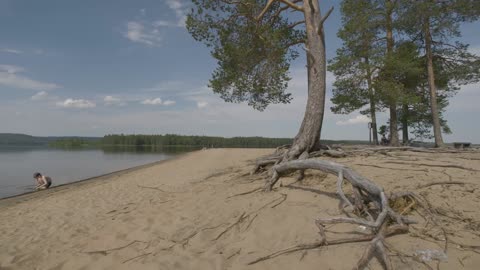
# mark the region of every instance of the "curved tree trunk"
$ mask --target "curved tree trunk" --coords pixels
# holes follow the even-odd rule
[[[292,146],[285,156],[284,160],[291,160],[299,157],[302,153],[314,151],[320,145],[320,136],[323,119],[325,102],[326,80],[326,64],[324,31],[321,25],[322,19],[318,0],[304,0],[303,4],[307,39],[306,44],[306,49],[308,76],[308,96],[306,108],[303,120],[299,131],[294,140]]]

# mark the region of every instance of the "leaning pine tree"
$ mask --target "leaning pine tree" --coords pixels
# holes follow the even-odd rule
[[[322,16],[318,0],[193,0],[195,7],[189,15],[187,21],[187,28],[195,39],[203,42],[212,49],[212,55],[219,61],[209,86],[227,102],[246,102],[257,110],[262,110],[272,103],[288,103],[291,99],[290,94],[286,92],[290,62],[298,56],[297,45],[303,44],[306,53],[308,81],[308,98],[304,118],[298,133],[288,150],[265,159],[263,165],[275,163],[271,171],[273,177],[266,182],[265,190],[269,192],[282,175],[292,171],[300,171],[302,176],[305,169],[320,170],[338,176],[337,185],[337,193],[341,201],[340,208],[350,217],[318,218],[315,223],[320,231],[320,240],[312,244],[295,246],[260,258],[249,263],[254,264],[283,254],[330,245],[370,241],[369,246],[354,269],[365,269],[375,253],[379,254],[382,264],[387,269],[391,269],[384,243],[386,237],[408,231],[408,224],[414,222],[406,216],[399,214],[390,205],[397,199],[415,200],[414,194],[404,192],[387,196],[386,192],[378,185],[345,166],[334,162],[307,158],[315,155],[314,151],[320,147],[320,135],[325,105],[326,75],[325,43],[323,24],[333,9]],[[364,236],[327,241],[325,224],[345,223],[360,225],[371,229],[372,233]],[[350,182],[353,192],[350,196],[346,196],[343,189],[343,181]],[[304,18],[291,22],[292,15],[286,16],[288,11],[298,12]]]
[[[304,119],[291,147],[280,159],[286,161],[296,159],[319,148],[325,101],[326,81],[326,63],[323,24],[331,10],[322,17],[318,1],[280,0],[244,0],[240,1],[220,0],[194,0],[195,7],[187,20],[187,28],[194,38],[212,48],[212,56],[218,60],[218,67],[214,72],[209,86],[227,102],[246,102],[255,109],[262,110],[272,103],[289,103],[292,95],[286,92],[287,83],[290,79],[288,75],[290,63],[298,56],[299,45],[303,45],[306,54],[308,75],[308,98]],[[293,21],[287,17],[290,10],[304,15],[297,21]]]

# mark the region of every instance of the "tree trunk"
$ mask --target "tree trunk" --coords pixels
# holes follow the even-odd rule
[[[372,77],[369,62],[369,58],[365,56],[365,62],[367,70],[367,85],[369,94],[370,108],[371,124],[372,122],[371,127],[373,134],[373,143],[374,145],[378,145],[378,136],[377,129],[376,112],[375,95],[372,83]]]
[[[396,98],[393,94],[388,98],[390,99],[389,103],[390,121],[390,133],[389,137],[391,146],[399,146],[398,132],[397,109]],[[390,57],[393,53],[394,44],[393,33],[392,17],[393,7],[394,4],[392,0],[389,0],[387,4],[386,19],[386,28],[387,50],[387,57]],[[388,72],[390,77],[392,72]],[[388,79],[393,80],[393,77]]]
[[[428,83],[430,92],[430,96],[431,110],[433,122],[433,127],[435,142],[435,147],[443,147],[444,145],[442,136],[441,131],[441,126],[440,122],[438,109],[437,104],[437,100],[435,80],[435,76],[433,66],[433,58],[431,46],[432,46],[432,42],[431,38],[430,29],[429,18],[427,17],[424,22],[424,28],[425,44],[427,64],[428,79]]]
[[[291,160],[299,157],[304,152],[311,152],[320,145],[320,136],[323,119],[325,102],[326,80],[326,67],[325,42],[323,28],[318,31],[321,20],[321,15],[318,0],[305,0],[303,5],[307,38],[306,43],[306,52],[308,75],[308,96],[306,108],[303,120],[299,131],[294,140],[292,146],[285,156],[284,160]]]
[[[404,104],[402,110],[403,114],[402,115],[402,137],[403,143],[404,145],[408,145],[409,141],[408,122],[409,112],[408,104]]]

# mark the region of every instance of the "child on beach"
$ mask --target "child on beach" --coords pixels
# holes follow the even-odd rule
[[[35,178],[37,182],[36,190],[44,189],[48,189],[51,186],[52,182],[51,178],[47,176],[43,176],[41,173],[37,172],[32,176]]]

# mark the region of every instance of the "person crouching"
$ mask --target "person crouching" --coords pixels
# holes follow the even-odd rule
[[[51,178],[47,176],[43,176],[41,173],[37,172],[32,176],[36,179],[37,183],[36,190],[47,189],[51,186],[52,182]]]

